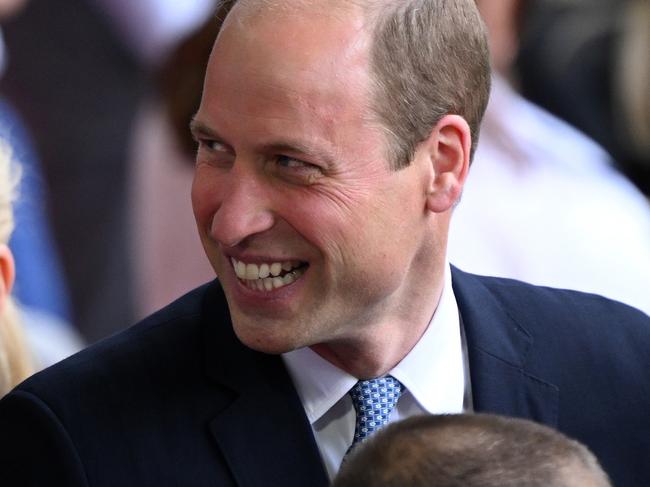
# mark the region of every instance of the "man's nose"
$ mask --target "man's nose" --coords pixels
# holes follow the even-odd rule
[[[275,222],[273,213],[270,209],[269,191],[263,180],[256,175],[254,171],[245,169],[235,164],[227,179],[221,203],[213,217],[211,229],[211,237],[225,247],[234,247],[249,237],[262,233],[272,228]]]

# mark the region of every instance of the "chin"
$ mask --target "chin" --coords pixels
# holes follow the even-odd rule
[[[304,346],[295,334],[290,332],[291,328],[286,322],[274,324],[258,321],[254,324],[242,323],[242,320],[233,320],[233,326],[235,333],[240,341],[247,347],[260,352],[277,355],[291,351]]]

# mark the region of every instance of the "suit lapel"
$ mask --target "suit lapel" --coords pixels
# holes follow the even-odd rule
[[[530,419],[553,427],[557,427],[559,391],[556,386],[528,373],[525,360],[535,345],[533,340],[522,324],[513,319],[503,301],[499,300],[482,279],[462,272],[452,267],[452,282],[467,340],[469,366],[474,406],[475,412],[487,412]]]
[[[298,486],[327,486],[328,481],[310,426],[297,393],[280,357],[256,352],[242,345],[233,332],[225,298],[219,286],[215,284],[207,296],[204,307],[206,342],[206,371],[211,380],[232,391],[232,399],[210,422],[210,431],[219,447],[238,485],[244,487],[267,485]]]
[[[301,403],[280,357],[256,352],[242,345],[233,333],[225,298],[218,284],[214,284],[208,292],[204,303],[205,357],[206,373],[215,383],[230,390],[231,398],[210,423],[210,430],[238,485],[245,487],[264,485],[303,486],[327,486],[328,482],[312,432]],[[526,357],[534,346],[532,338],[521,324],[513,319],[507,307],[486,284],[484,280],[452,268],[452,282],[467,340],[471,382],[475,411],[527,418],[553,427],[557,426],[559,390],[556,386],[528,373],[526,366]]]

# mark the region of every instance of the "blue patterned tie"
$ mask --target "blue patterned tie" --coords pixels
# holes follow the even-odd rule
[[[353,442],[347,451],[346,455],[358,444],[388,423],[390,415],[396,404],[403,389],[402,384],[391,375],[386,377],[360,381],[349,391],[356,413],[356,423]]]

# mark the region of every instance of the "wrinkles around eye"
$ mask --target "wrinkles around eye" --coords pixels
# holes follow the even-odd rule
[[[319,166],[297,159],[287,156],[280,155],[275,157],[275,165],[278,176],[301,184],[313,184],[323,175],[323,171]]]
[[[282,167],[287,168],[309,168],[318,169],[313,165],[301,160],[293,158],[288,156],[281,155],[277,157],[277,164]]]

